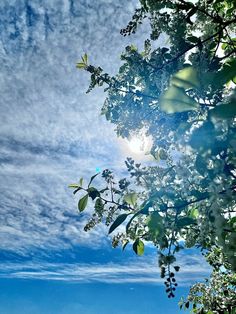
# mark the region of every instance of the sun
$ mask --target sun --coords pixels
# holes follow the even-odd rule
[[[138,132],[133,133],[129,136],[130,137],[125,139],[120,137],[117,138],[118,143],[122,153],[126,157],[131,157],[135,159],[136,160],[142,161],[146,160],[150,160],[150,153],[153,143],[153,139],[151,135],[147,136],[146,128],[145,130],[144,128]]]
[[[150,152],[152,145],[153,141],[151,136],[147,136],[145,130],[143,130],[143,131],[137,134],[133,134],[127,141],[127,147],[130,152],[133,153],[134,157],[143,158],[141,157],[147,156]]]
[[[129,149],[133,152],[133,153],[138,154],[144,153],[146,145],[145,140],[141,139],[142,138],[136,137],[135,136],[131,138],[128,142]]]

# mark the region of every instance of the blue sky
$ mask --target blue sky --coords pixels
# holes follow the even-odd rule
[[[143,40],[148,37],[148,27],[144,26],[139,33],[131,38],[120,37],[119,29],[125,26],[137,4],[137,1],[87,0],[0,0],[0,56],[1,62],[0,85],[1,92],[0,107],[0,212],[0,313],[9,314],[19,313],[20,308],[24,314],[55,314],[75,313],[92,314],[111,314],[154,313],[156,308],[161,313],[178,313],[176,301],[170,302],[164,294],[164,288],[158,274],[155,249],[148,248],[144,257],[138,258],[132,253],[130,248],[123,254],[120,249],[112,250],[107,235],[107,228],[100,226],[90,233],[83,232],[86,216],[79,216],[76,210],[76,200],[67,187],[69,183],[77,181],[81,176],[88,178],[95,173],[97,167],[113,169],[118,174],[125,170],[124,160],[128,152],[117,139],[112,125],[108,124],[100,114],[100,110],[104,97],[102,90],[96,90],[86,96],[89,79],[86,73],[79,72],[74,65],[86,51],[92,63],[101,66],[109,73],[115,73],[119,66],[119,55],[127,44],[131,42],[141,47]],[[179,277],[180,288],[178,294],[186,293],[187,287],[199,277],[203,277],[209,272],[198,253],[192,251],[178,257],[181,265],[185,266]]]

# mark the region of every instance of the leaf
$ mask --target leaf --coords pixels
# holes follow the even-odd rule
[[[165,47],[161,48],[161,53],[164,54],[168,51],[169,51],[169,48]]]
[[[140,256],[143,255],[144,251],[144,244],[138,237],[133,244],[133,249],[136,254]]]
[[[75,189],[82,187],[83,179],[84,178],[80,178],[79,183],[80,184],[74,183],[76,184],[71,184],[67,187],[72,188],[77,188]]]
[[[177,221],[177,226],[180,228],[188,226],[192,224],[196,224],[196,219],[194,219],[190,217],[182,217],[184,218],[179,218]]]
[[[82,55],[82,60],[86,66],[88,63],[88,57],[86,53],[85,53],[83,57]]]
[[[121,216],[120,214],[112,224],[109,229],[109,230],[108,234],[112,233],[116,228],[124,222],[129,214],[121,214]]]
[[[174,85],[178,87],[186,89],[193,88],[198,88],[200,85],[200,83],[197,71],[194,67],[189,66],[179,71],[172,77],[171,82]]]
[[[86,64],[82,62],[80,62],[76,64],[76,67],[79,69],[84,69],[86,66]]]
[[[83,178],[81,177],[79,181],[79,184],[82,188],[83,182]]]
[[[78,208],[81,213],[86,207],[88,202],[88,194],[87,194],[79,200],[78,204]]]
[[[194,209],[191,209],[188,215],[189,217],[195,220],[197,217],[198,219],[199,213],[199,212],[197,208],[192,208]]]
[[[100,174],[101,173],[97,173],[91,177],[89,182],[88,187],[90,186],[92,182],[95,178],[96,176]]]
[[[137,197],[137,193],[133,192],[134,193],[129,193],[124,196],[124,201],[128,204],[134,206],[136,205],[138,195]]]
[[[127,240],[124,240],[123,244],[122,242],[122,250],[126,250],[125,249],[129,242],[129,240],[125,239]]]
[[[163,220],[163,219],[157,211],[151,213],[147,220],[147,225],[149,229],[150,234],[156,239],[157,238],[162,237],[164,229]]]
[[[186,94],[184,89],[176,86],[172,84],[162,96],[160,100],[160,109],[169,114],[179,112],[181,112],[193,110],[197,110],[198,106],[199,106],[197,102]]]
[[[189,141],[189,144],[195,149],[202,149],[206,150],[211,149],[215,146],[216,139],[215,132],[214,124],[210,121],[205,121],[204,124],[197,129],[194,130]]]
[[[197,44],[199,42],[199,38],[194,36],[190,36],[186,38],[186,40],[192,43]]]
[[[94,187],[90,187],[90,189],[89,187],[87,191],[89,196],[89,197],[93,198],[91,199],[93,200],[98,197],[100,196],[100,195],[99,191],[95,188]]]
[[[230,59],[226,62],[224,64],[221,70],[217,72],[214,76],[213,85],[219,87],[229,82],[229,81],[234,79],[236,75],[236,60],[235,58],[233,59],[234,58]]]
[[[126,233],[128,233],[129,228],[131,224],[134,219],[135,218],[139,215],[141,214],[146,215],[150,214],[149,213],[149,208],[152,207],[153,203],[152,201],[147,201],[149,202],[144,202],[141,206],[140,210],[137,211],[132,217],[129,221],[126,226]]]
[[[213,109],[209,111],[209,115],[211,119],[231,119],[235,117],[236,115],[236,96],[234,96],[234,98],[232,97],[230,102],[228,103],[221,103],[218,105]]]
[[[77,188],[81,186],[78,184],[71,184],[67,187],[72,188]]]

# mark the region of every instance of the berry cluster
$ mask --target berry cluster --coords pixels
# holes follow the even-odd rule
[[[134,15],[132,16],[132,20],[128,23],[127,27],[123,29],[121,29],[120,34],[124,36],[129,35],[131,35],[131,33],[135,33],[137,28],[138,24],[142,24],[142,20],[146,17],[144,8],[139,8],[141,9],[136,9]]]
[[[176,288],[178,285],[176,281],[174,272],[171,272],[169,268],[169,266],[167,271],[168,273],[167,275],[166,272],[166,267],[162,266],[161,269],[161,278],[166,278],[166,281],[164,283],[166,287],[166,293],[168,294],[168,298],[172,298],[175,297],[174,291],[175,293]],[[180,267],[178,266],[174,266],[175,271],[179,271]]]

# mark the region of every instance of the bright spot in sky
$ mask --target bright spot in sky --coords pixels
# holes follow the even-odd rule
[[[138,134],[134,134],[128,139],[123,140],[121,139],[120,141],[122,150],[123,150],[127,158],[127,156],[132,157],[136,160],[136,159],[141,160],[145,160],[150,158],[150,152],[152,145],[152,140],[151,136],[147,136],[146,137],[145,132],[141,132]]]
[[[141,138],[137,137],[133,137],[129,142],[128,140],[128,144],[131,151],[137,154],[142,153],[144,152],[146,144]]]

